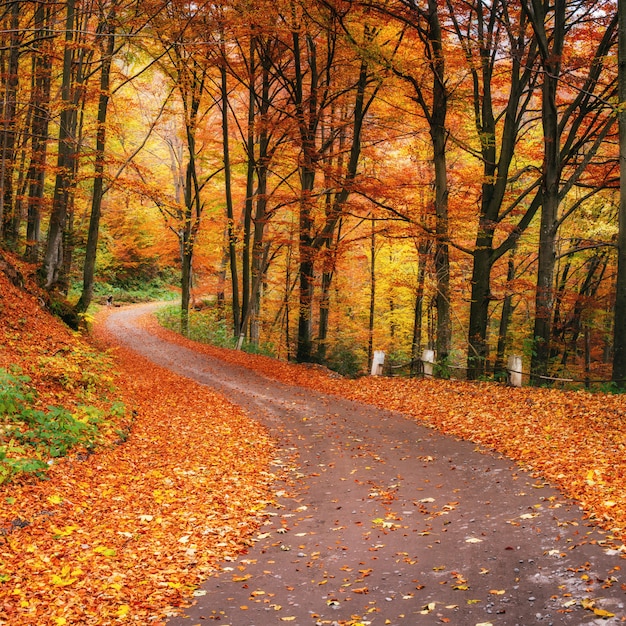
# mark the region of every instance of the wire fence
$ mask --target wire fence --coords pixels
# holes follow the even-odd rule
[[[623,381],[587,376],[582,377],[558,375],[544,375],[518,369],[510,369],[504,366],[496,370],[492,367],[490,372],[481,376],[479,380],[511,384],[512,375],[518,375],[522,385],[543,386],[577,387],[592,388],[603,387],[610,388]],[[441,366],[435,363],[421,359],[404,362],[396,363],[389,361],[384,364],[382,372],[383,376],[394,377],[436,378],[443,379],[470,380],[467,367],[459,365],[448,364]]]

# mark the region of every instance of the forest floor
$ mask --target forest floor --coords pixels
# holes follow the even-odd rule
[[[244,626],[278,623],[417,623],[418,615],[436,616],[436,622],[513,624],[533,613],[536,622],[581,624],[597,619],[625,621],[623,581],[619,580],[626,526],[626,398],[619,396],[502,387],[490,384],[369,378],[353,381],[333,377],[324,370],[193,344],[158,327],[152,318],[142,320],[151,337],[167,339],[168,345],[192,350],[201,359],[220,359],[219,369],[235,368],[237,376],[219,393],[121,347],[113,349],[116,373],[102,370],[135,416],[124,441],[113,441],[94,453],[78,453],[50,465],[47,480],[23,480],[0,486],[0,624],[160,624],[195,597],[202,613],[191,616]],[[80,365],[91,345],[41,310],[36,298],[12,286],[0,272],[0,367],[18,366],[33,379],[42,403],[71,405],[78,389],[67,374],[56,372],[56,356]],[[404,413],[420,429],[377,451],[365,439],[367,429],[345,431],[333,423],[328,394],[353,400],[352,413],[362,415],[361,402]],[[346,564],[334,554],[323,560],[306,537],[335,534],[334,549],[345,552],[366,535],[369,553],[396,545],[393,559],[381,557],[385,571],[357,562]],[[303,409],[296,420],[298,427],[326,424],[312,436],[328,449],[297,448],[304,433],[281,425],[279,415],[261,404],[273,401],[272,378],[284,382],[296,394],[288,410]],[[283,592],[290,594],[281,605],[266,588],[251,586],[255,575],[247,570],[264,550],[271,550],[272,561],[295,569]],[[225,598],[246,597],[229,623],[225,609],[200,603],[212,593],[200,584],[208,578],[225,587],[217,572],[229,577]],[[303,571],[324,609],[293,600],[296,571]],[[244,410],[228,400],[246,391],[237,380],[248,380],[238,366],[263,374]],[[382,575],[419,564],[420,574],[408,580],[410,589],[386,589]],[[505,526],[496,560],[494,534],[479,559],[463,551],[487,541],[485,532],[497,516]],[[449,494],[429,489],[443,475],[442,462],[463,476]],[[470,461],[461,461],[448,436],[442,449],[439,431],[482,445],[481,455],[460,441]],[[291,531],[323,506],[331,506],[333,519],[315,516],[316,530]],[[114,341],[103,320],[96,325],[95,339],[102,347]],[[470,500],[489,512],[492,500],[499,513],[468,517]],[[458,552],[428,567],[440,544]],[[409,545],[405,536],[411,514],[406,509],[421,515]],[[359,497],[341,512],[347,482]],[[306,503],[320,480],[325,502]],[[364,478],[373,466],[385,464],[384,476]],[[337,486],[329,483],[335,464],[343,471]],[[328,408],[307,415],[314,398]],[[265,415],[265,426],[249,417],[256,408]],[[501,491],[505,473],[513,483],[512,493]],[[266,583],[273,565],[258,563]],[[521,472],[500,455],[517,461],[532,473]],[[411,465],[419,470],[412,483],[404,477]],[[540,592],[536,577],[543,575],[551,582]],[[393,461],[386,455],[394,447],[404,455]],[[340,438],[350,443],[349,457],[344,458]],[[339,519],[346,513],[359,517],[348,525]],[[360,537],[342,538],[350,527]],[[411,604],[405,609],[395,606],[400,599]],[[426,543],[417,555],[416,538]],[[590,522],[607,530],[599,534]]]

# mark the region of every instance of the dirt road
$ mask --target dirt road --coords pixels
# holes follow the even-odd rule
[[[626,622],[626,554],[607,545],[603,535],[584,520],[578,506],[562,497],[556,490],[504,459],[416,424],[402,416],[310,390],[287,386],[255,373],[165,342],[138,327],[135,322],[150,306],[117,310],[106,323],[119,342],[165,367],[224,393],[231,401],[245,408],[251,417],[264,423],[281,444],[275,469],[286,469],[287,479],[276,484],[276,505],[267,510],[267,520],[244,555],[234,555],[198,592],[194,606],[169,622],[171,626],[215,623],[236,626],[343,624],[402,625],[451,623],[456,625],[615,624]]]

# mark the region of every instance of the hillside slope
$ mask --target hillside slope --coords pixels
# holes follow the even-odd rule
[[[5,399],[19,395],[15,390],[2,394],[0,378],[0,453],[18,460],[31,454],[46,462],[45,480],[30,472],[16,474],[0,486],[0,624],[14,626],[124,623],[159,624],[189,601],[197,587],[222,560],[243,551],[262,519],[257,512],[271,496],[272,475],[268,470],[275,449],[266,432],[223,397],[161,369],[121,349],[105,356],[81,335],[72,332],[39,306],[35,287],[29,282],[27,292],[13,284],[0,268],[0,369],[17,370],[31,379],[21,381],[22,407],[13,412]],[[51,446],[27,446],[22,438],[25,431],[43,435],[48,431],[32,417],[48,422],[60,411],[72,428],[97,416],[98,436],[94,447],[76,446],[64,457],[50,456]],[[255,446],[241,455],[241,441],[255,441]],[[21,266],[25,276],[33,268]],[[106,348],[106,336],[97,339]],[[57,412],[44,408],[55,405]]]

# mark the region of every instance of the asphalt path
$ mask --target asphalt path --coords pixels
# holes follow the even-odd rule
[[[581,509],[540,478],[523,471],[511,461],[471,443],[444,436],[401,415],[307,389],[282,384],[253,371],[227,363],[159,339],[135,323],[152,305],[118,309],[108,317],[107,327],[119,342],[159,365],[223,393],[230,401],[267,426],[280,445],[273,469],[285,477],[275,483],[275,504],[265,509],[265,522],[243,554],[234,555],[197,591],[193,606],[169,621],[169,626],[212,623],[235,626],[346,624],[403,625],[448,623],[458,625],[616,624],[626,622],[626,554],[583,516]]]

